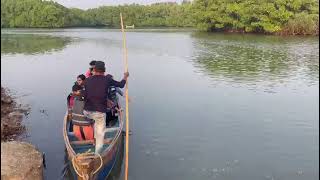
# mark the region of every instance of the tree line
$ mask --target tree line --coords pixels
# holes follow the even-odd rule
[[[167,3],[157,3],[149,5],[142,5],[136,4],[113,6],[106,6],[85,10],[74,8],[67,8],[53,1],[35,0],[1,0],[1,28],[51,28],[74,27],[93,27],[104,26],[112,28],[118,28],[120,23],[119,15],[122,11],[126,25],[134,25],[139,28],[150,27],[192,27],[204,31],[245,32],[264,33],[291,34],[319,34],[319,4],[318,0],[219,0],[196,0],[192,1],[184,0],[181,4],[169,2]]]

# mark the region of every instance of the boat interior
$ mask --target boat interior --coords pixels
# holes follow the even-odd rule
[[[93,144],[93,140],[78,140],[73,131],[72,125],[72,121],[68,119],[66,129],[67,127],[67,133],[70,143],[71,146],[74,150],[76,154],[80,153],[89,152],[95,152],[95,145]],[[113,119],[107,126],[107,132],[105,132],[104,139],[104,144],[102,150],[102,152],[106,150],[109,146],[110,144],[117,135],[119,133],[120,125],[120,118],[113,118]]]

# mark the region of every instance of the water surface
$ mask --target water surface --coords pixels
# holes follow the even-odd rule
[[[153,31],[131,31],[127,33],[129,67],[130,123],[133,134],[130,139],[129,179],[135,180],[182,179],[186,180],[203,179],[244,179],[248,180],[267,179],[295,180],[302,179],[314,180],[319,178],[319,93],[319,38],[309,37],[284,37],[249,35],[211,34],[182,31]],[[65,163],[65,154],[62,133],[62,123],[66,108],[66,96],[70,91],[76,76],[85,72],[91,59],[106,61],[107,71],[120,80],[123,75],[124,66],[122,54],[122,36],[119,30],[91,29],[71,29],[43,30],[2,30],[1,45],[1,84],[13,90],[26,103],[30,104],[32,109],[25,121],[29,129],[29,140],[46,153],[47,162],[46,179],[58,179]],[[113,175],[114,179],[123,179],[123,168]]]

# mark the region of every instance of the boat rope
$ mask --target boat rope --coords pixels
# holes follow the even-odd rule
[[[80,153],[76,155],[72,158],[72,162],[73,168],[79,177],[83,178],[85,180],[89,180],[89,175],[87,174],[82,173],[84,172],[80,173],[78,170],[78,167],[76,162],[75,160],[80,157],[83,156],[90,155],[95,154],[93,155],[98,155],[98,156],[100,160],[100,166],[91,174],[93,175],[98,172],[101,168],[103,164],[103,160],[100,154],[96,154],[88,152],[91,150],[88,150],[88,151],[84,153]]]
[[[128,180],[128,170],[129,152],[129,116],[128,91],[128,79],[126,82],[125,94],[126,102],[126,140],[125,157],[126,155],[125,162],[125,180]],[[123,49],[124,53],[125,67],[125,72],[128,72],[128,65],[127,52],[126,41],[126,37],[124,29],[122,14],[123,13],[120,13],[121,27],[123,39]]]

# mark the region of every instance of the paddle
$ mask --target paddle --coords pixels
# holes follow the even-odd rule
[[[125,90],[126,106],[126,150],[125,156],[126,154],[125,163],[125,180],[129,179],[128,178],[128,161],[129,155],[128,157],[129,149],[129,109],[128,92],[128,80],[127,78]],[[126,40],[126,36],[124,30],[122,15],[122,13],[120,13],[121,24],[121,28],[123,37],[123,48],[124,52],[125,68],[125,72],[128,72],[128,62],[127,55]]]

